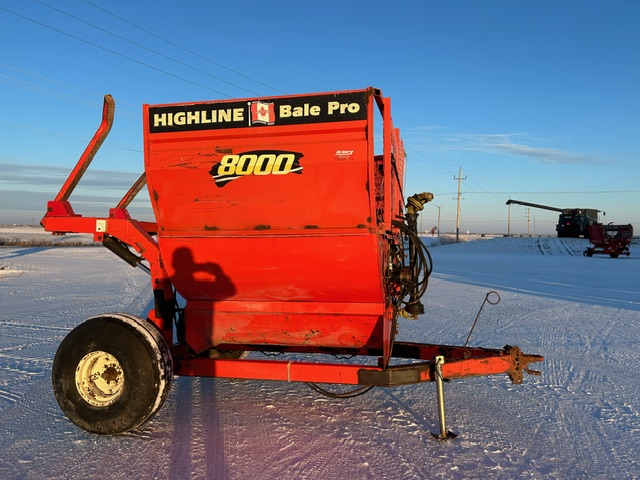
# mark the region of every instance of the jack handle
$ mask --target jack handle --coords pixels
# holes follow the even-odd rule
[[[102,119],[101,123],[93,137],[83,153],[75,167],[69,176],[54,201],[67,201],[88,167],[110,131],[113,123],[115,110],[115,102],[112,95],[108,94],[104,96]]]

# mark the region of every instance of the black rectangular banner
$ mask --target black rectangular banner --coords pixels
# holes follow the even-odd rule
[[[219,102],[207,102],[195,104],[179,104],[164,106],[150,106],[148,132],[155,133],[236,128],[272,125],[287,125],[362,120],[367,118],[368,90],[354,92],[275,98],[263,98],[251,100]]]

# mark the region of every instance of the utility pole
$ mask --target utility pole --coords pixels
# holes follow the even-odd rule
[[[432,203],[431,204],[431,205],[437,208],[438,208],[438,210],[437,223],[435,227],[437,230],[437,235],[440,236],[440,216],[441,206],[443,205],[438,206]]]
[[[456,229],[456,243],[460,242],[459,241],[460,214],[460,210],[461,188],[461,180],[467,179],[466,175],[463,179],[462,174],[462,167],[460,167],[458,177],[454,176],[454,180],[458,181],[457,202],[457,206]]]

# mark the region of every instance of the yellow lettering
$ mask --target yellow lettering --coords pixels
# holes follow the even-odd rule
[[[226,155],[222,158],[217,170],[217,175],[231,175],[235,173],[235,167],[239,159],[239,155],[235,155]]]
[[[280,118],[289,117],[291,116],[291,111],[292,107],[289,105],[280,105],[280,115],[279,113]]]
[[[166,126],[167,122],[167,115],[168,114],[165,113],[161,114],[154,114],[154,118],[153,123],[154,121],[154,127],[162,126]]]
[[[335,110],[339,109],[340,104],[336,101],[333,101],[328,103],[328,113],[329,115],[333,114]]]
[[[174,116],[173,121],[175,125],[185,125],[185,119],[186,117],[185,112],[177,112]]]
[[[187,115],[186,123],[188,124],[197,123],[195,124],[200,123],[200,113],[199,111],[195,111],[193,112],[188,112]]]
[[[261,154],[258,158],[254,167],[253,172],[256,175],[266,175],[271,173],[274,163],[276,160],[276,154]]]

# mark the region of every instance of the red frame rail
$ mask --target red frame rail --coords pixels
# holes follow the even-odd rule
[[[423,361],[383,366],[359,364],[348,364],[291,360],[219,359],[182,357],[176,348],[176,374],[188,376],[202,376],[226,378],[261,379],[295,382],[377,386],[394,386],[436,381],[434,358],[440,355],[446,357],[442,369],[443,380],[498,374],[507,374],[513,383],[518,384],[523,382],[523,371],[536,376],[540,373],[530,369],[528,364],[543,361],[544,357],[537,355],[525,355],[517,346],[506,346],[502,349],[490,349],[478,347],[466,347],[400,342],[395,342],[392,357]],[[351,353],[355,355],[382,355],[381,351],[343,352],[341,354]],[[338,354],[328,349],[308,351],[305,353],[317,353]],[[253,346],[252,350],[263,348],[272,351],[272,347],[263,347]],[[301,353],[301,348],[288,350],[294,353]]]

